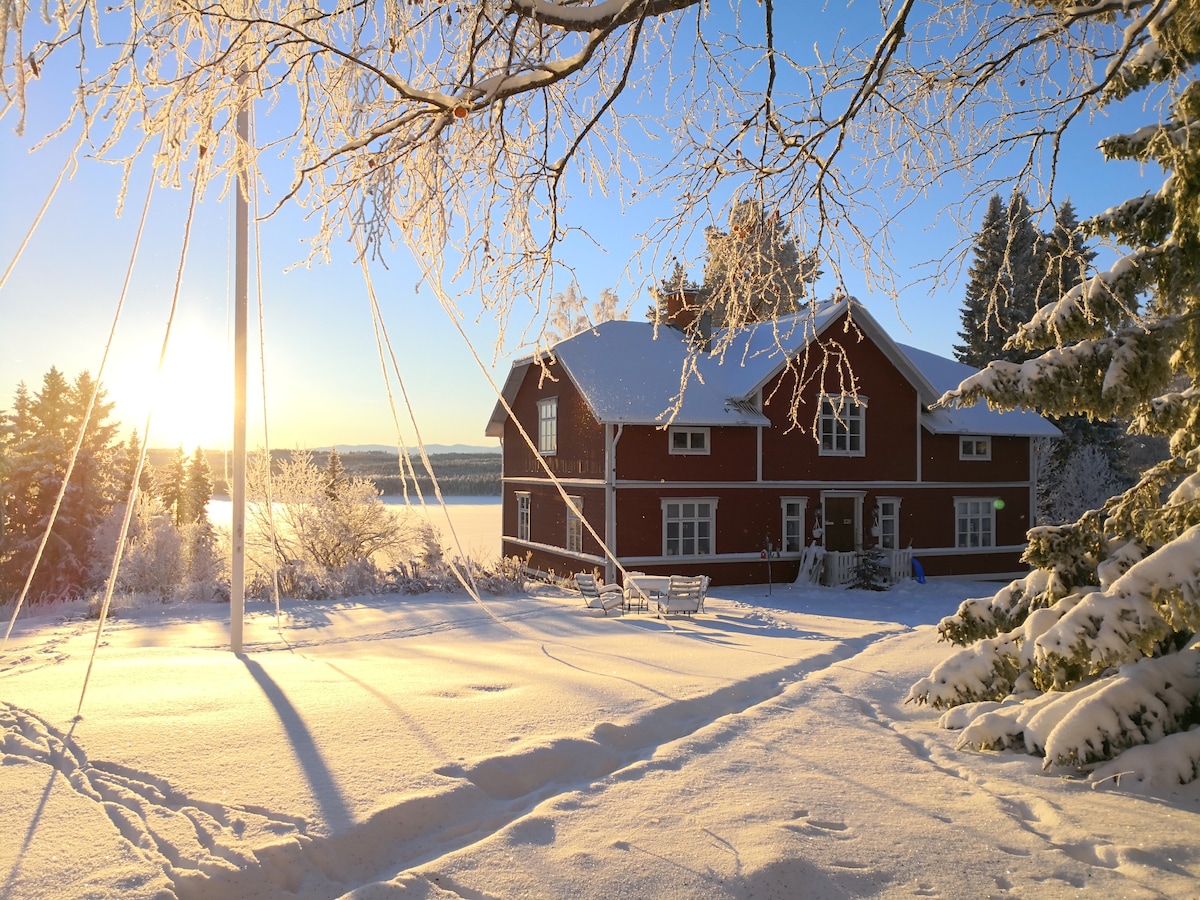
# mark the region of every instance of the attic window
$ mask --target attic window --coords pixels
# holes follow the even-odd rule
[[[710,428],[694,428],[672,427],[669,430],[670,453],[674,455],[686,454],[705,455],[710,454]]]
[[[960,440],[960,460],[991,460],[991,443],[989,437],[969,436],[962,436]]]
[[[551,397],[538,401],[538,448],[540,453],[544,455],[551,455],[557,453],[558,413],[557,397]]]
[[[860,396],[857,402],[846,395],[822,397],[819,420],[819,434],[820,456],[865,456],[865,420],[866,398]]]

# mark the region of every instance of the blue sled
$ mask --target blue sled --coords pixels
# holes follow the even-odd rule
[[[920,584],[926,584],[926,577],[922,566],[917,559],[912,559],[913,578]]]

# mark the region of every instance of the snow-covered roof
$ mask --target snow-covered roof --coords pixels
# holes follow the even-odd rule
[[[896,344],[862,306],[851,299],[841,299],[774,320],[745,327],[730,335],[714,335],[714,346],[728,346],[723,354],[696,353],[686,336],[674,328],[633,321],[609,321],[555,344],[552,352],[599,422],[610,424],[675,424],[693,426],[766,426],[770,420],[753,405],[758,391],[794,357],[849,309],[855,325],[877,345],[916,390],[924,407],[976,370],[917,349]],[[935,410],[925,415],[925,424],[936,432],[994,435],[1058,435],[1058,430],[1034,413],[996,413],[983,407],[964,410]],[[530,355],[514,362],[502,394],[510,404],[536,357]],[[498,403],[488,424],[487,435],[501,437],[506,414],[502,404]]]
[[[1027,411],[1002,411],[990,409],[982,399],[972,406],[961,408],[938,408],[925,410],[921,421],[932,433],[998,436],[1060,437],[1061,433],[1058,428],[1038,414]],[[979,371],[973,367],[911,346],[896,344],[898,348],[910,359],[934,388],[938,396],[957,387],[964,379]]]

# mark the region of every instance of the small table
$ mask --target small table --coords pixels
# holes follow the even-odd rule
[[[635,574],[628,574],[624,582],[624,589],[627,609],[636,608],[640,610],[648,608],[651,599],[656,599],[668,591],[670,583],[670,576]]]

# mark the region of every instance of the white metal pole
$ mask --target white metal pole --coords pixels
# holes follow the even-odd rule
[[[246,173],[247,157],[243,156],[238,175],[235,195],[234,405],[233,440],[233,466],[231,492],[232,508],[231,613],[230,629],[231,652],[242,653],[245,592],[245,525],[247,352],[248,286],[248,193],[250,188]],[[237,114],[236,127],[240,146],[235,152],[245,155],[249,142],[249,111],[244,101]],[[245,83],[245,73],[238,77],[239,87]]]

